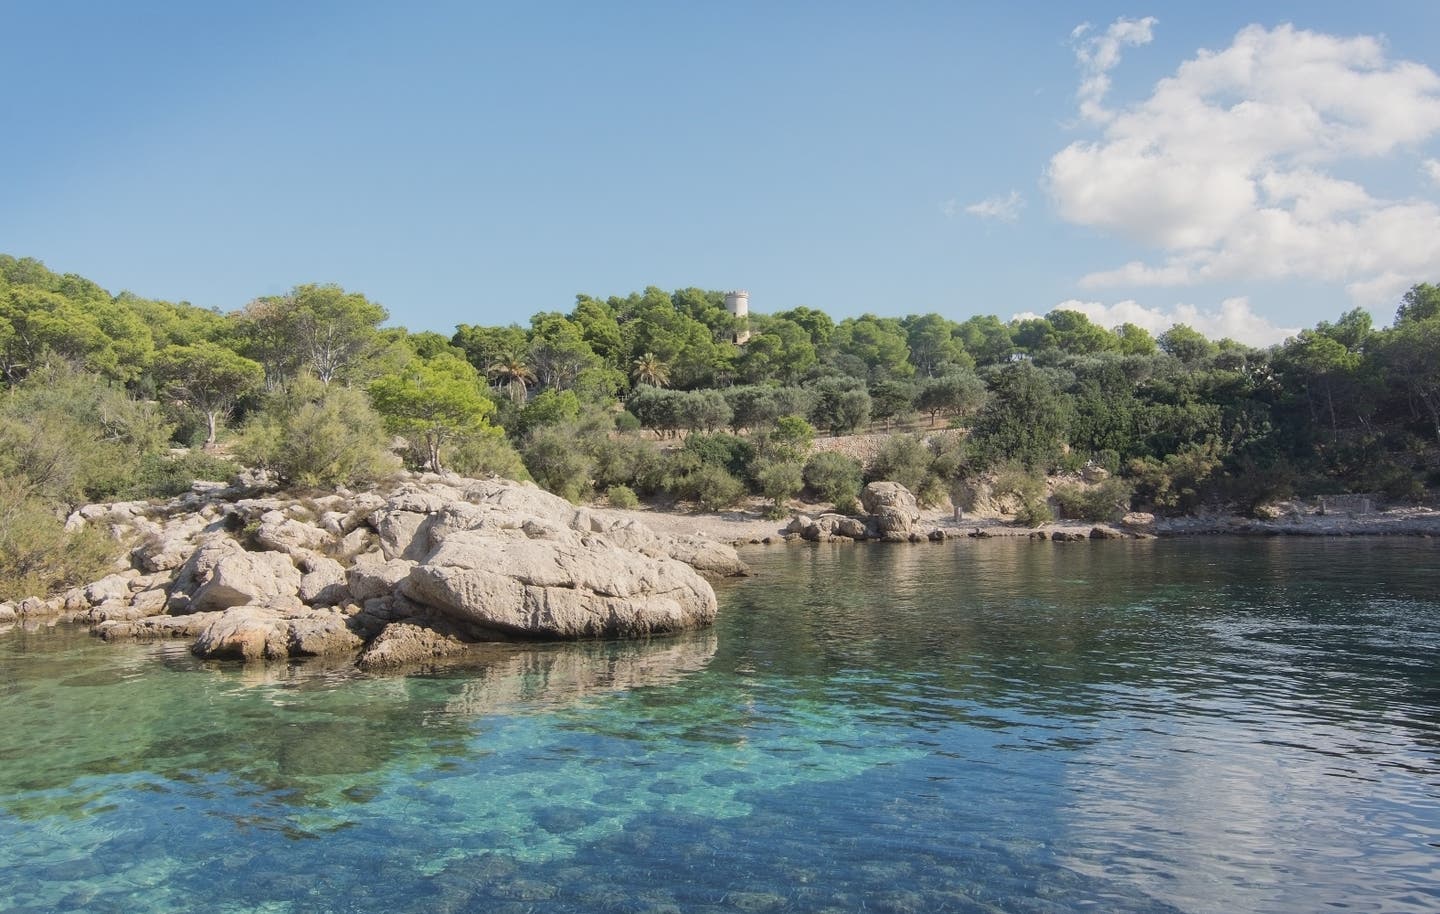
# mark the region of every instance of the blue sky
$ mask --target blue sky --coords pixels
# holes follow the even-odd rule
[[[576,293],[622,294],[645,287],[747,288],[758,312],[809,304],[835,313],[1041,314],[1064,302],[1107,323],[1185,321],[1261,343],[1361,304],[1388,322],[1399,291],[1440,274],[1440,3],[1030,4],[692,4],[8,3],[0,82],[7,88],[8,142],[0,145],[0,248],[120,289],[229,310],[303,282],[337,282],[386,304],[398,324],[447,332],[457,323],[524,322],[535,310],[568,310]]]

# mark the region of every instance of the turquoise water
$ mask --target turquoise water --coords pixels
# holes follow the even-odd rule
[[[373,677],[319,664],[259,667],[199,663],[178,646],[112,646],[64,629],[0,632],[0,911],[947,912],[1440,910],[1440,550],[1428,540],[1265,540],[1088,543],[968,542],[953,545],[781,548],[751,553],[758,577],[721,589],[722,619],[713,631],[645,644],[498,648],[471,667],[424,676]]]

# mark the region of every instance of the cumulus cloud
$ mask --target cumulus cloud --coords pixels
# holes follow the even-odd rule
[[[1440,186],[1440,160],[1433,159],[1427,159],[1422,162],[1422,172],[1434,183]]]
[[[1182,285],[1214,280],[1307,278],[1344,284],[1358,304],[1373,305],[1391,301],[1396,291],[1440,273],[1440,207],[1428,200],[1382,200],[1357,183],[1336,177],[1329,169],[1346,162],[1393,157],[1440,131],[1440,76],[1423,64],[1388,59],[1382,41],[1370,36],[1344,38],[1283,26],[1243,28],[1224,51],[1202,51],[1155,85],[1148,99],[1114,112],[1098,108],[1122,45],[1149,40],[1151,20],[1119,20],[1104,36],[1076,37],[1094,46],[1081,60],[1080,112],[1102,128],[1099,138],[1072,143],[1051,157],[1046,182],[1063,219],[1109,231],[1164,252],[1159,263],[1134,262],[1083,277],[1085,287]]]
[[[1121,47],[1146,45],[1153,40],[1153,28],[1157,21],[1153,16],[1136,20],[1120,17],[1102,33],[1092,33],[1090,23],[1082,24],[1072,31],[1071,39],[1082,78],[1077,94],[1081,116],[1098,124],[1110,120],[1114,115],[1103,106],[1103,101],[1111,86],[1109,72],[1119,64]]]
[[[1248,299],[1244,297],[1225,298],[1217,308],[1203,309],[1191,304],[1177,304],[1168,310],[1143,305],[1131,299],[1109,304],[1094,301],[1066,300],[1056,305],[1054,309],[1080,312],[1097,325],[1112,328],[1130,322],[1157,336],[1177,324],[1186,324],[1212,339],[1230,338],[1253,346],[1272,345],[1298,333],[1300,328],[1278,326],[1254,311]],[[1014,316],[1022,319],[1036,316],[1030,312]]]
[[[1012,222],[1017,221],[1026,202],[1018,191],[1012,190],[1006,195],[998,195],[977,202],[964,207],[964,212],[981,218]],[[946,214],[953,215],[953,211]]]

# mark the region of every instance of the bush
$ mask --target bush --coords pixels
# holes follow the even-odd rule
[[[717,511],[734,504],[746,493],[744,484],[721,466],[706,464],[685,476],[680,482],[678,487],[681,495],[697,502],[702,509],[708,511]]]
[[[1004,468],[997,474],[993,487],[995,497],[1013,496],[1020,503],[1015,512],[1016,521],[1026,526],[1035,527],[1051,522],[1055,517],[1045,498],[1045,485],[1043,479],[1026,471],[1022,466],[1017,464]]]
[[[235,449],[241,461],[271,470],[285,483],[306,486],[327,487],[362,484],[393,472],[397,467],[395,459],[384,447],[388,439],[381,418],[361,391],[337,385],[323,385],[312,378],[300,377],[269,396],[261,410],[246,423]]]
[[[627,486],[621,485],[612,485],[606,489],[606,498],[612,507],[624,509],[633,509],[639,505],[639,500],[635,492]]]
[[[40,369],[0,399],[0,477],[21,483],[25,491],[49,503],[75,504],[113,497],[133,485],[141,458],[163,452],[170,430],[153,404],[138,402],[96,376],[61,366]]]
[[[779,517],[784,515],[787,501],[800,492],[804,485],[802,466],[798,461],[790,460],[760,461],[755,470],[755,475],[760,493],[772,501],[772,506],[767,516]]]
[[[912,492],[918,492],[924,482],[930,466],[932,455],[928,447],[917,437],[908,435],[896,435],[888,438],[882,443],[871,467],[869,475],[872,480],[881,480],[899,483]]]
[[[232,460],[197,450],[190,450],[180,455],[150,454],[141,459],[136,475],[131,485],[118,494],[121,498],[170,498],[187,492],[196,480],[226,481],[235,475],[239,467]]]
[[[785,416],[778,419],[773,427],[754,436],[755,448],[758,454],[775,461],[803,461],[809,452],[813,442],[815,430],[805,419],[799,416]]]
[[[1056,489],[1054,496],[1062,517],[1093,522],[1102,522],[1114,520],[1127,511],[1133,491],[1131,486],[1123,480],[1111,477],[1092,487],[1072,485],[1062,486]]]
[[[445,465],[463,475],[474,477],[492,475],[511,480],[524,481],[532,479],[520,454],[498,428],[488,433],[467,438],[449,447],[445,455]]]
[[[755,458],[755,450],[749,441],[727,433],[715,433],[711,434],[695,433],[686,438],[682,452],[697,459],[701,465],[724,468],[731,476],[744,478]]]
[[[44,501],[26,493],[12,480],[0,481],[0,600],[16,600],[31,596],[46,597],[59,591],[100,578],[114,557],[115,544],[94,528],[87,527],[74,534],[66,534],[62,521]]]
[[[831,452],[813,454],[803,467],[803,479],[813,492],[823,499],[832,502],[841,513],[852,512],[862,484],[861,464],[855,460],[842,454]]]
[[[658,468],[662,461],[658,446],[652,441],[629,435],[613,437],[603,434],[582,437],[585,448],[594,462],[594,474],[596,487],[604,489],[613,486],[637,486],[647,488],[645,483],[653,480],[662,473]]]
[[[588,454],[577,448],[573,435],[563,428],[550,427],[538,429],[531,433],[522,450],[525,465],[536,482],[544,488],[573,502],[581,501],[589,492],[594,469],[594,461]]]

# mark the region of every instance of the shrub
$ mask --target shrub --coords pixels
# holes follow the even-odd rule
[[[361,391],[337,385],[323,385],[312,378],[300,377],[269,396],[261,410],[246,423],[235,449],[242,461],[274,471],[283,482],[304,486],[354,485],[370,481],[395,471],[397,463],[385,447],[387,439],[381,419]]]
[[[89,527],[67,535],[62,521],[42,500],[26,493],[12,480],[0,481],[0,600],[16,600],[31,596],[42,597],[99,578],[114,557],[115,545],[99,531]]]
[[[705,464],[687,475],[680,481],[679,488],[680,494],[697,502],[702,509],[708,511],[717,511],[734,504],[745,494],[745,487],[742,482],[722,467],[717,465]]]
[[[721,467],[733,476],[742,478],[747,475],[749,467],[755,459],[755,449],[749,441],[726,433],[703,434],[695,433],[686,438],[682,452],[697,458],[701,465]]]
[[[912,492],[918,492],[923,484],[930,465],[932,455],[928,447],[917,437],[908,435],[897,435],[888,438],[881,444],[870,470],[869,476],[873,480],[893,481],[902,485]]]
[[[632,509],[638,506],[639,500],[635,492],[627,486],[621,485],[612,485],[606,489],[606,498],[612,507],[624,509]]]
[[[852,511],[861,488],[862,476],[859,462],[842,454],[831,452],[821,452],[811,456],[803,467],[803,477],[806,484],[821,498],[834,503],[838,512],[845,513]]]
[[[1058,487],[1054,493],[1054,497],[1063,518],[1099,522],[1114,520],[1128,509],[1133,490],[1129,483],[1117,478],[1111,477],[1092,487],[1070,485]]]
[[[521,482],[531,479],[520,454],[498,428],[487,433],[467,438],[449,447],[444,458],[447,466],[464,475],[474,477],[492,475]]]
[[[638,483],[645,489],[644,480],[652,480],[656,474],[656,467],[661,461],[659,447],[652,441],[629,435],[614,437],[602,434],[583,437],[583,445],[594,462],[595,485],[599,488],[607,488],[611,486],[633,486]]]
[[[125,498],[170,498],[188,491],[196,480],[226,481],[240,469],[232,460],[193,449],[177,456],[162,454],[146,455],[139,463],[137,473],[130,486],[118,494]]]
[[[784,516],[787,501],[800,492],[804,485],[802,466],[798,461],[790,460],[760,461],[755,470],[755,475],[760,493],[772,501],[772,506],[767,516],[776,517]]]
[[[1045,498],[1045,487],[1043,479],[1026,471],[1020,464],[1005,467],[997,475],[992,489],[996,497],[1013,496],[1019,503],[1015,516],[1017,521],[1026,526],[1036,527],[1052,521],[1055,517]]]
[[[581,501],[590,490],[594,466],[594,459],[577,447],[573,436],[566,429],[551,427],[538,429],[531,433],[522,451],[525,465],[536,482],[544,488],[573,502]]]

